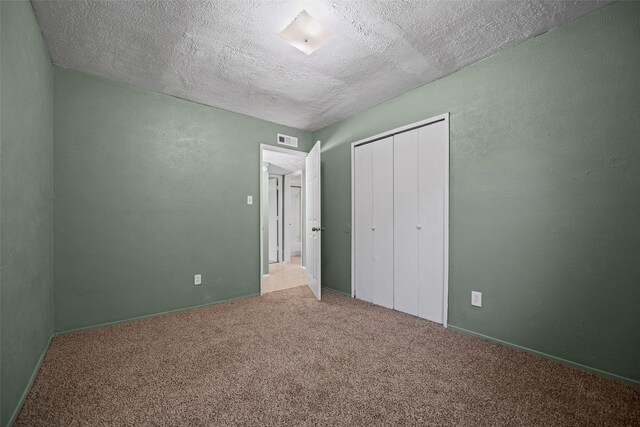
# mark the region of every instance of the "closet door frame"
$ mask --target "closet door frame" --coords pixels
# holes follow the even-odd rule
[[[448,298],[449,276],[449,182],[450,178],[449,173],[449,146],[450,138],[449,113],[446,113],[403,126],[368,137],[351,143],[351,296],[355,298],[355,208],[355,176],[354,172],[355,160],[355,148],[360,145],[371,143],[403,132],[441,122],[445,122],[447,130],[445,154],[443,158],[443,172],[446,178],[444,181],[445,185],[444,192],[444,253],[443,308],[443,326],[448,327]]]

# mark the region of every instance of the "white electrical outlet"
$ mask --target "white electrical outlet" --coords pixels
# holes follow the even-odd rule
[[[471,294],[471,305],[474,306],[478,307],[482,307],[482,293],[480,292],[472,291]]]
[[[194,276],[194,285],[201,285],[202,283],[202,276],[201,274],[197,274],[195,275]]]
[[[252,205],[253,203],[253,197],[249,195],[248,197],[247,195],[247,205]]]

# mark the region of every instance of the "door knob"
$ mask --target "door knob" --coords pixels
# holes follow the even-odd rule
[[[323,231],[326,229],[323,227],[312,227],[312,231]]]
[[[422,226],[419,224],[415,227],[419,230],[421,230]]]
[[[375,226],[372,226],[371,229],[373,231],[375,231],[376,227],[375,229]]]

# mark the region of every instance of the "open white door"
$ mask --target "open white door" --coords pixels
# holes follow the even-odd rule
[[[320,152],[321,144],[319,140],[310,152],[306,158],[305,176],[306,180],[306,213],[307,219],[306,223],[307,247],[306,253],[307,265],[307,282],[309,287],[317,299],[321,300],[321,221],[320,212],[321,208],[320,193],[321,156]]]

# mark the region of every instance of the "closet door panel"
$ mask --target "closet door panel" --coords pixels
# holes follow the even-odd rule
[[[414,315],[418,315],[418,200],[416,196],[418,192],[418,161],[417,157],[418,131],[414,130],[394,135],[394,309]]]
[[[393,266],[394,262],[393,207],[393,136],[370,144],[373,150],[373,207],[372,211],[373,258],[373,303],[393,309],[393,299],[394,277]]]
[[[444,164],[447,126],[445,122],[441,122],[418,129],[418,162],[419,166],[418,177],[418,201],[419,223],[421,227],[419,231],[419,259],[418,316],[439,323],[443,323],[444,247],[444,225],[445,187]]]
[[[355,297],[373,303],[373,245],[372,234],[373,186],[372,178],[373,172],[372,144],[367,144],[354,148],[354,214],[355,252],[354,256],[355,264]]]

